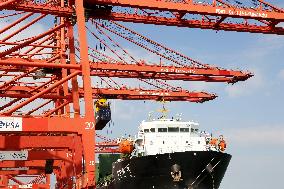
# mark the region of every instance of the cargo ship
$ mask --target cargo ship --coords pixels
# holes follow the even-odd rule
[[[217,138],[212,137],[212,135],[204,131],[200,131],[198,123],[191,121],[182,121],[180,117],[168,119],[163,116],[161,118],[144,121],[140,124],[138,134],[134,139],[124,139],[120,140],[120,147],[123,153],[122,155],[112,154],[98,156],[100,160],[99,167],[99,180],[97,185],[97,189],[218,189],[228,166],[231,158],[230,154],[225,153],[226,143],[222,135]]]

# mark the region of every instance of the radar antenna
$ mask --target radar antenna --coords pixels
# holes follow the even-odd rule
[[[157,111],[162,113],[162,116],[158,119],[166,119],[167,117],[167,115],[169,111],[170,110],[166,108],[165,105],[167,103],[164,99],[161,101],[162,105],[162,109],[157,109],[159,110]]]

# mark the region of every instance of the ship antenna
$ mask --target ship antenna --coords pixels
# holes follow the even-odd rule
[[[151,110],[148,114],[148,118],[150,122],[151,121],[153,120],[153,116],[152,116],[154,112],[152,111]]]
[[[176,119],[177,121],[181,121],[182,119],[182,113],[178,114],[176,114]]]
[[[165,104],[168,102],[164,101],[164,99],[161,101],[162,105],[162,109],[157,110],[162,113],[162,117],[161,115],[160,119],[164,119],[167,118],[167,114],[169,111],[165,106]]]

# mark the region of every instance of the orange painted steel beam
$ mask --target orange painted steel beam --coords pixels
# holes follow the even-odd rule
[[[42,45],[33,43],[31,44],[26,45],[28,46],[35,47],[50,48],[59,48],[57,46],[47,45]],[[20,45],[22,43],[16,42],[8,42],[0,41],[0,44],[5,45],[14,45],[12,46],[16,45]]]
[[[12,23],[5,27],[0,30],[0,34],[1,34],[6,31],[10,29],[20,23],[28,18],[34,14],[35,13],[29,13],[25,15]]]
[[[89,6],[97,4],[107,5],[111,5],[127,7],[140,8],[159,10],[168,11],[172,11],[188,13],[200,14],[205,15],[222,16],[240,18],[251,18],[258,19],[273,20],[277,20],[284,21],[284,9],[280,12],[272,11],[267,11],[263,9],[244,8],[238,7],[233,7],[232,5],[227,7],[223,5],[218,6],[218,5],[198,3],[193,3],[192,1],[184,2],[172,0],[134,0],[136,1],[128,0],[85,0],[86,4]]]
[[[74,113],[74,117],[76,118],[80,117],[80,110],[79,97],[80,99],[78,92],[78,87],[79,89],[77,77],[76,76],[71,79],[72,89],[71,89],[73,104]],[[72,65],[76,65],[75,45],[74,32],[74,30],[71,24],[69,23],[67,27],[68,27],[68,30],[67,35],[69,39],[70,58],[70,64]],[[75,71],[73,70],[71,70],[71,73]]]
[[[52,4],[52,1],[48,1],[51,3],[44,3],[32,0],[28,0],[26,1],[20,1],[19,3],[6,6],[5,5],[5,9],[12,10],[23,11],[27,12],[40,13],[49,14],[59,16],[65,16],[63,17],[71,16],[74,12],[74,11],[71,6],[63,7],[60,6],[60,4],[56,5],[57,4]]]
[[[142,78],[172,80],[198,81],[217,82],[223,82],[234,83],[238,81],[244,81],[253,76],[253,74],[248,72],[237,71],[218,68],[211,67],[205,68],[196,67],[192,66],[183,66],[185,67],[177,66],[155,65],[149,65],[144,62],[140,62],[137,64],[114,63],[104,62],[92,62],[90,66],[92,76],[110,77],[131,78]],[[11,59],[0,60],[0,65],[25,66],[47,68],[56,68],[61,69],[61,68],[82,70],[79,64],[74,65],[68,64],[62,64],[48,63],[42,62],[38,60],[30,61],[23,61]],[[27,75],[27,71],[26,73],[23,75]]]
[[[100,18],[110,20],[139,23],[161,25],[208,29],[219,30],[258,33],[271,34],[275,34],[284,35],[284,28],[279,23],[284,22],[284,9],[279,8],[263,1],[259,0],[260,6],[254,8],[250,8],[232,5],[225,3],[217,3],[213,0],[211,4],[206,3],[180,2],[172,0],[145,0],[147,1],[139,0],[135,1],[125,0],[85,0],[86,7],[87,7],[92,18]],[[98,4],[112,6],[108,9],[101,9],[100,12],[92,11],[92,7]],[[124,7],[127,7],[127,12]],[[267,7],[263,8],[265,4]]]
[[[5,94],[0,94],[0,97],[5,98],[5,97],[14,98],[22,98],[20,99],[30,98],[33,96],[29,94],[21,94],[13,92],[8,92],[10,91],[6,92]],[[43,95],[39,98],[46,99],[54,99],[52,100],[61,99],[71,99],[71,96],[65,96],[67,97],[63,96],[55,95],[50,95],[46,94],[48,95]]]
[[[220,31],[219,30],[229,31],[246,32],[254,33],[273,34],[284,35],[284,28],[280,26],[272,27],[268,25],[259,24],[259,25],[254,24],[238,23],[232,23],[226,22],[220,23],[213,21],[217,19],[208,20],[198,19],[200,20],[194,19],[187,19],[173,18],[154,16],[140,15],[134,14],[116,13],[112,13],[108,16],[102,16],[98,15],[91,16],[94,18],[99,18],[109,20],[128,22],[148,24],[161,25],[193,28],[208,29]]]
[[[39,106],[31,110],[25,114],[25,116],[30,115],[41,108],[52,102],[54,100],[49,100]]]
[[[142,78],[172,80],[198,81],[219,82],[223,82],[234,83],[238,81],[244,81],[253,76],[250,72],[246,72],[222,69],[212,67],[206,68],[202,68],[190,66],[186,67],[176,66],[154,65],[148,65],[143,62],[136,64],[113,63],[103,62],[96,62],[91,64],[92,70],[91,75],[97,76],[108,77],[134,78]]]
[[[43,169],[45,168],[46,160],[42,160],[20,161],[12,161],[8,160],[6,161],[0,161],[0,171],[2,167],[3,168],[14,168],[27,167]],[[60,167],[61,161],[63,160],[54,160],[53,167],[56,168]]]
[[[90,73],[90,65],[88,51],[88,44],[85,21],[85,16],[83,4],[83,0],[76,0],[75,3],[77,19],[78,28],[78,32],[80,44],[80,63],[82,66],[83,84],[84,90],[85,110],[85,116],[91,121],[95,119],[94,114],[94,107],[92,101],[93,101],[92,94],[92,89]]]
[[[62,84],[73,77],[79,74],[80,72],[78,71],[76,72],[75,72],[69,75],[65,78],[63,78],[59,81],[58,81],[42,91],[41,92],[34,95],[28,99],[26,101],[22,102],[11,109],[5,112],[6,115],[10,115],[11,114],[15,111],[30,103],[32,101],[42,96],[58,86]]]
[[[3,83],[5,84],[0,85],[0,89],[9,85],[22,78],[33,72],[37,70],[37,68],[34,68],[30,70],[21,75],[19,75],[15,77],[11,80],[7,82]]]
[[[49,35],[57,30],[58,30],[66,25],[62,24],[57,26],[56,26],[50,30],[37,36],[30,39],[26,41],[21,44],[11,48],[5,51],[0,53],[0,58],[2,58],[26,46],[27,46],[40,39],[47,35]]]
[[[14,99],[6,104],[0,107],[0,111],[4,110],[5,108],[9,107],[20,100],[21,100],[21,98],[17,98],[15,99]]]
[[[7,175],[8,179],[13,181],[17,184],[21,185],[24,184],[23,182],[17,179],[10,175]]]
[[[10,0],[0,3],[0,9],[2,9],[11,4],[17,1],[18,0]]]
[[[106,5],[121,6],[136,9],[144,9],[160,11],[167,11],[172,13],[172,17],[146,15],[142,15],[133,13],[113,12],[102,15],[96,14],[92,15],[96,17],[127,22],[132,22],[161,25],[171,25],[185,27],[220,30],[246,32],[276,34],[284,35],[284,31],[283,27],[275,25],[284,20],[284,10],[263,1],[258,1],[270,6],[272,10],[266,10],[259,7],[254,9],[248,8],[236,7],[232,5],[213,4],[214,1],[212,0],[212,4],[194,4],[190,2],[186,3],[182,2],[149,0],[145,1],[141,0],[134,1],[126,0],[85,0],[84,3],[89,8],[98,4]],[[38,13],[42,13],[63,16],[71,16],[74,12],[70,6],[65,7],[55,6],[51,4],[44,4],[36,3],[31,0],[24,2],[4,7],[10,10],[15,10]],[[237,23],[224,22],[218,23],[217,17],[230,18],[237,18],[247,19],[259,22],[260,21],[267,21],[271,24],[266,25],[245,23],[245,22],[239,24]],[[174,15],[183,15],[186,13],[194,15],[211,16],[216,18],[209,20],[203,19],[197,20],[184,18]]]
[[[46,171],[38,169],[32,169],[30,170],[0,170],[0,175],[14,175],[12,176],[21,175],[37,175],[42,174]]]
[[[71,103],[71,101],[66,100],[66,101],[54,109],[49,111],[42,116],[45,117],[49,117],[50,116],[57,111],[63,108],[64,107],[65,107]]]
[[[50,184],[33,184],[32,187],[34,189],[50,189]],[[29,185],[25,185],[25,184],[23,185],[8,185],[8,188],[11,189],[16,189],[25,188],[29,187]]]
[[[56,149],[69,149],[69,150],[73,149],[72,145],[75,140],[76,137],[72,136],[21,136],[6,136],[0,135],[0,149],[3,150],[17,150],[35,148]],[[13,141],[13,143],[11,142],[6,142],[9,141]]]
[[[45,14],[41,14],[41,15],[30,22],[21,27],[15,31],[14,31],[10,34],[2,39],[1,41],[4,42],[10,39],[19,33],[31,26],[45,17],[47,16]]]
[[[92,88],[92,94],[93,98],[98,98],[102,97],[110,99],[134,100],[159,100],[163,99],[171,101],[187,101],[196,102],[197,98],[201,102],[209,100],[212,100],[217,97],[215,94],[211,94],[203,92],[192,92],[185,90],[181,90],[177,91],[169,90],[155,89],[151,90],[135,88],[123,88],[123,87],[119,89],[117,88]],[[3,90],[3,93],[0,93],[0,97],[4,97],[23,98],[30,98],[34,95],[41,94],[43,91],[36,91],[33,93],[29,92],[34,89],[33,87],[21,86],[10,86],[9,90]],[[60,96],[55,93],[51,91],[50,93],[45,95],[41,96],[41,98],[48,99],[62,99],[71,100],[71,96]],[[84,91],[81,87],[78,92],[81,98],[84,96]]]
[[[66,150],[47,150],[41,151],[29,150],[27,159],[30,160],[41,160],[52,159],[56,160],[71,161],[72,159],[70,155],[67,154],[70,154],[70,151]]]
[[[104,89],[93,89],[93,93],[96,94],[104,94],[100,96],[102,96],[105,98],[110,99],[114,98],[117,99],[138,100],[154,100],[158,101],[163,99],[167,101],[181,101],[200,102],[204,102],[206,101],[215,99],[217,96],[214,94],[210,94],[203,92],[190,92],[186,90],[177,91],[161,90],[154,90],[132,89],[110,89],[106,88]]]

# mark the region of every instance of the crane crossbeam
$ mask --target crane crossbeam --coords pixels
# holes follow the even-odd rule
[[[136,100],[159,100],[180,101],[203,102],[208,100],[212,100],[217,97],[215,94],[211,94],[203,92],[192,92],[185,90],[176,91],[166,90],[152,90],[129,88],[124,87],[120,88],[93,88],[93,97],[98,98],[102,97],[110,99]],[[30,98],[34,95],[39,93],[45,89],[35,90],[36,87],[30,86],[11,86],[7,89],[0,89],[0,97],[19,98]],[[62,96],[57,94],[55,89],[46,94],[40,97],[46,99],[62,99],[71,100],[72,98],[71,94],[66,96]],[[83,91],[84,91],[81,87],[79,90],[80,97],[83,97]]]
[[[12,161],[1,161],[0,164],[0,168],[9,168],[16,167],[14,168],[19,167],[17,168],[22,167],[40,167],[44,168],[45,166],[46,161],[44,160],[40,160],[24,161],[14,161],[10,160]],[[59,167],[61,163],[61,160],[54,160],[54,164],[52,165],[56,168],[60,168]]]
[[[197,81],[218,82],[223,82],[234,83],[238,81],[244,81],[253,76],[251,73],[239,71],[229,70],[211,67],[205,68],[196,67],[190,66],[186,67],[176,66],[167,66],[155,64],[151,65],[141,62],[137,64],[114,63],[102,62],[96,62],[91,64],[92,70],[90,75],[97,76],[113,77],[130,78],[157,79],[172,80]]]
[[[220,15],[228,17],[245,18],[249,18],[269,20],[275,20],[284,21],[284,10],[278,9],[278,11],[274,11],[266,10],[260,7],[252,8],[244,8],[231,5],[227,6],[221,3],[213,4],[214,1],[212,0],[212,4],[202,3],[195,3],[192,1],[183,2],[185,1],[165,0],[137,0],[133,1],[129,0],[85,0],[85,3],[90,6],[91,5],[96,5],[100,4],[105,5],[112,5],[125,7],[142,8],[154,10],[173,11],[186,13],[203,14],[216,16],[220,16]]]
[[[128,22],[139,23],[159,25],[174,26],[180,27],[195,28],[205,29],[229,31],[246,32],[254,33],[273,34],[284,35],[284,27],[280,26],[273,25],[273,23],[269,24],[260,23],[256,24],[257,23],[240,22],[238,19],[238,22],[220,22],[216,21],[218,17],[213,18],[209,20],[202,18],[195,19],[185,18],[181,19],[173,16],[172,17],[162,16],[156,16],[140,15],[133,13],[127,13],[113,12],[107,16],[103,16],[97,15],[92,17],[110,20]]]
[[[122,62],[113,63],[97,61],[90,64],[92,76],[109,77],[131,78],[154,79],[174,80],[195,81],[219,82],[223,82],[234,83],[240,81],[244,81],[253,76],[253,74],[249,72],[222,69],[222,68],[211,67],[187,66],[171,66],[155,64],[147,64],[146,61],[141,61],[136,64],[126,64]],[[0,61],[0,65],[4,66],[1,70],[10,70],[15,72],[18,68],[18,71],[22,72],[24,70],[21,70],[22,66],[44,68],[71,69],[83,70],[79,64],[74,65],[66,64],[47,63],[46,61],[37,59],[30,59],[28,62],[24,59],[7,58]],[[56,70],[54,69],[54,73]]]
[[[154,90],[132,89],[112,89],[107,88],[103,89],[93,89],[93,94],[98,94],[98,96],[102,95],[104,97],[108,99],[114,99],[135,100],[154,100],[159,101],[163,100],[170,101],[182,101],[199,102],[201,103],[207,101],[215,99],[217,97],[215,94],[211,94],[203,92],[190,92],[186,90],[176,91],[158,90]]]
[[[13,2],[15,3],[6,4],[4,7],[5,9],[10,10],[17,11],[21,11],[37,13],[41,13],[53,15],[58,16],[66,17],[74,15],[74,9],[70,6],[61,6],[60,1],[50,1],[42,2],[44,1],[25,0],[18,0],[17,3]],[[0,5],[0,9],[2,8]]]
[[[161,25],[208,29],[219,30],[258,33],[271,34],[275,34],[284,35],[284,28],[279,23],[284,22],[284,10],[263,1],[258,0],[258,6],[250,7],[244,7],[233,5],[219,1],[219,3],[213,0],[211,2],[197,3],[190,1],[185,2],[170,0],[139,0],[135,1],[123,0],[85,0],[85,3],[91,17],[96,18],[100,18],[110,20],[139,23]],[[100,4],[104,7],[99,7]]]

